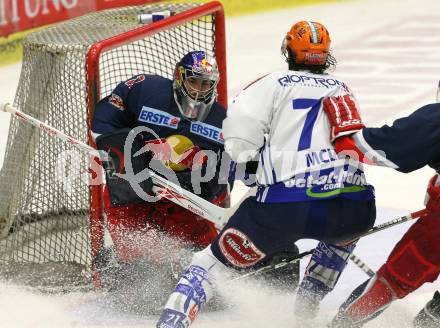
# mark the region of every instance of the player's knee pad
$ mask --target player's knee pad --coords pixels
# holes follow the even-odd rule
[[[440,265],[428,261],[426,254],[420,251],[414,241],[410,240],[410,241],[396,248],[392,253],[385,264],[381,268],[378,273],[384,277],[389,283],[399,299],[404,297],[418,288],[426,282],[432,282],[436,280],[440,272]]]

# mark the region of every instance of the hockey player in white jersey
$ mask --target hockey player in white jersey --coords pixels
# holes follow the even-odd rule
[[[258,160],[257,176],[258,190],[256,197],[246,198],[211,245],[194,255],[191,265],[184,273],[168,300],[156,327],[188,327],[212,296],[216,288],[221,287],[223,274],[233,269],[244,270],[255,267],[264,259],[291,246],[296,241],[303,238],[317,239],[325,243],[326,257],[316,254],[314,268],[309,267],[309,271],[320,270],[310,281],[319,283],[319,273],[324,272],[326,276],[334,274],[323,269],[342,268],[345,256],[354,246],[335,246],[347,244],[372,227],[375,219],[374,188],[366,182],[360,163],[354,160],[337,157],[333,144],[328,138],[330,131],[328,120],[322,108],[322,101],[325,97],[334,96],[352,106],[353,97],[350,90],[342,80],[324,72],[336,62],[329,53],[330,37],[326,28],[318,22],[303,21],[293,25],[283,40],[282,49],[290,69],[271,73],[259,79],[245,89],[233,101],[223,125],[225,149],[239,166],[253,160]],[[343,125],[332,131],[336,137],[345,133]],[[339,262],[334,260],[340,256]]]

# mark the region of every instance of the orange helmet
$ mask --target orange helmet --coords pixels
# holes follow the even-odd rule
[[[317,22],[305,21],[300,21],[292,26],[290,30],[287,33],[282,44],[282,51],[285,56],[288,57],[288,48],[292,51],[295,56],[294,60],[295,64],[316,65],[325,65],[326,63],[330,47],[331,40],[327,29],[321,24]]]

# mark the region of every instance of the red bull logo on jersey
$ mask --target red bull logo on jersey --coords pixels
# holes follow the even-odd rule
[[[109,103],[113,105],[116,108],[120,110],[124,110],[124,106],[122,98],[118,95],[114,93],[113,92],[109,98]]]
[[[314,76],[304,75],[288,74],[278,79],[278,82],[281,86],[286,87],[291,86],[298,83],[313,87],[319,87],[332,88],[336,86],[343,87],[346,92],[350,92],[349,88],[348,88],[344,82],[338,80],[333,78],[329,78]]]
[[[191,122],[190,131],[190,132],[195,134],[217,142],[221,144],[224,144],[224,140],[223,135],[220,128],[205,123],[199,122]]]
[[[144,106],[142,109],[138,118],[139,121],[155,125],[164,126],[173,129],[177,129],[180,121],[180,118],[172,115],[164,111],[159,110],[152,108]]]

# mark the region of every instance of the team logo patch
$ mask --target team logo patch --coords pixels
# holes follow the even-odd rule
[[[221,144],[224,144],[224,140],[223,135],[220,128],[205,123],[199,122],[191,122],[190,131],[190,132],[195,134],[217,142]]]
[[[126,81],[125,84],[130,90],[131,88],[134,84],[139,83],[145,80],[145,75],[139,75],[131,79]]]
[[[163,126],[174,129],[177,129],[180,121],[180,118],[172,115],[164,111],[159,110],[149,107],[144,106],[142,109],[138,118],[139,121],[156,125]]]
[[[123,111],[124,109],[123,102],[122,98],[118,95],[114,93],[112,93],[108,100],[110,104],[111,104],[118,109]]]
[[[220,250],[223,255],[230,263],[239,268],[246,268],[252,266],[265,257],[265,253],[259,250],[249,238],[243,233],[233,228],[229,228],[223,232],[219,240],[219,244]]]

